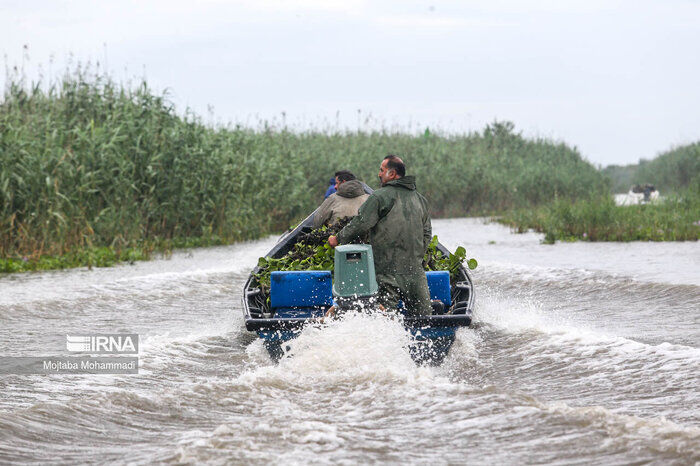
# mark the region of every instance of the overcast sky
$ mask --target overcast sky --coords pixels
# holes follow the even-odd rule
[[[700,0],[581,1],[439,1],[282,0],[278,1],[1,1],[0,6],[0,47],[8,66],[23,65],[30,78],[42,67],[44,75],[58,76],[72,53],[75,61],[98,61],[118,80],[144,76],[156,90],[168,89],[179,110],[189,106],[209,122],[254,124],[261,119],[280,119],[285,111],[287,124],[299,128],[347,127],[351,129],[385,127],[416,131],[427,126],[449,132],[480,130],[493,119],[513,121],[526,135],[547,137],[577,146],[587,159],[600,165],[634,163],[640,158],[651,158],[675,145],[700,140]]]

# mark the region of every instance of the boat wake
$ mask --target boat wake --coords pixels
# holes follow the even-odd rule
[[[310,325],[305,328],[298,337],[288,342],[288,348],[279,363],[258,367],[242,375],[244,379],[251,381],[271,379],[277,378],[297,383],[299,379],[321,380],[325,383],[346,382],[362,383],[379,380],[408,383],[432,374],[429,368],[416,366],[409,353],[409,347],[413,342],[413,338],[400,321],[391,319],[381,313],[348,313],[341,318],[329,320],[324,324]],[[258,363],[269,359],[261,341],[257,341],[249,346],[248,354]]]
[[[261,340],[245,331],[240,292],[257,258],[272,246],[274,239],[204,250],[146,263],[90,271],[63,271],[0,278],[1,349],[4,355],[38,355],[48,350],[65,353],[65,335],[80,332],[131,332],[140,334],[139,375],[3,376],[0,381],[0,459],[10,463],[214,463],[247,462],[328,463],[629,464],[691,464],[700,462],[700,344],[698,315],[697,244],[574,244],[540,245],[536,235],[511,235],[497,226],[459,219],[434,223],[482,259],[475,273],[476,297],[472,328],[459,329],[446,361],[439,367],[417,365],[411,357],[412,334],[398,321],[379,315],[355,314],[304,329],[279,362],[273,362]],[[479,247],[464,243],[473,232]]]

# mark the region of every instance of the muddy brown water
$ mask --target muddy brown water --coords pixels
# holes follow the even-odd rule
[[[310,463],[388,463],[567,464],[693,464],[700,461],[700,251],[699,243],[577,243],[542,245],[538,234],[513,235],[506,228],[474,219],[435,220],[434,229],[448,248],[463,245],[481,263],[473,275],[476,291],[475,328],[461,330],[445,363],[439,367],[417,367],[408,355],[409,335],[395,322],[378,317],[352,316],[323,328],[308,328],[294,343],[290,357],[273,364],[259,341],[242,328],[241,287],[258,258],[273,246],[275,238],[229,246],[175,253],[171,258],[104,269],[49,272],[0,276],[0,356],[65,355],[65,334],[139,333],[141,372],[137,375],[3,375],[0,381],[0,463]]]

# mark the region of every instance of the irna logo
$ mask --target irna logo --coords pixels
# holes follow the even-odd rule
[[[139,339],[137,334],[98,334],[94,335],[66,336],[66,347],[69,352],[83,352],[97,354],[110,354],[133,353],[138,353],[138,343]]]

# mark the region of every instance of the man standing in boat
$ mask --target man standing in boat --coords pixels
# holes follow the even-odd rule
[[[368,232],[373,251],[376,275],[379,288],[379,302],[389,309],[396,309],[399,300],[403,300],[408,315],[430,315],[432,311],[427,281],[422,262],[432,236],[431,223],[426,199],[416,191],[415,176],[405,176],[406,167],[398,156],[389,155],[381,162],[379,177],[383,186],[372,193],[360,208],[357,216],[335,236],[329,236],[328,241],[331,246],[350,243],[360,236]]]
[[[360,207],[369,196],[364,190],[363,184],[357,179],[353,173],[347,170],[342,170],[335,173],[336,185],[335,183],[336,192],[328,197],[321,205],[314,215],[313,224],[313,228],[318,228],[325,223],[332,224],[338,220],[345,217],[352,217],[356,216]]]

